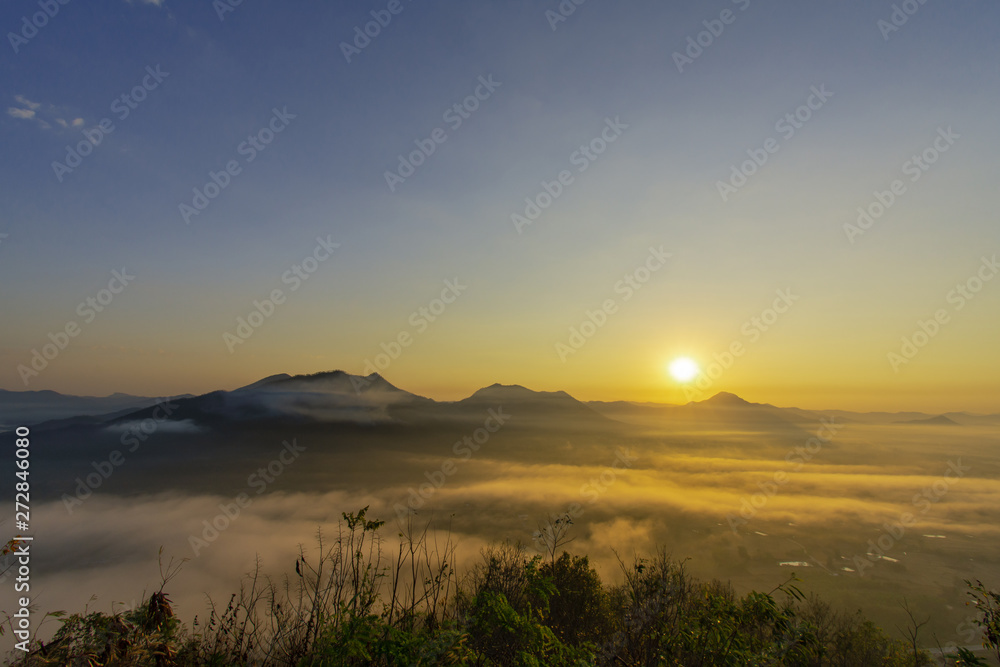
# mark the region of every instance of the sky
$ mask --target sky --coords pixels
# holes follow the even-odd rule
[[[1000,230],[995,211],[1000,6],[979,0],[800,2],[483,2],[453,6],[428,0],[354,3],[207,2],[10,0],[0,8],[0,134],[4,159],[0,163],[0,388],[96,395],[120,392],[155,396],[232,389],[275,373],[379,372],[398,387],[441,400],[455,400],[495,382],[568,392],[580,399],[685,402],[728,390],[750,400],[808,408],[997,412]],[[696,360],[703,374],[685,386],[665,371],[678,356]]]

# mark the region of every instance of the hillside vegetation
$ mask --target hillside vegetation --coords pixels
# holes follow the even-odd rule
[[[428,527],[406,526],[396,553],[386,553],[383,521],[367,519],[367,507],[354,514],[345,513],[331,545],[321,533],[315,555],[301,552],[292,573],[277,581],[263,576],[259,569],[247,575],[239,592],[188,627],[176,619],[165,589],[183,563],[161,565],[162,586],[135,609],[115,613],[47,614],[61,625],[50,642],[32,641],[29,652],[14,651],[7,664],[37,667],[52,665],[95,666],[345,666],[475,665],[479,666],[688,665],[900,666],[936,664],[919,646],[930,639],[919,635],[922,622],[911,615],[912,625],[899,629],[907,641],[892,638],[857,612],[837,611],[815,597],[805,597],[791,578],[772,590],[737,596],[727,583],[697,581],[663,550],[651,558],[621,564],[624,582],[606,586],[586,558],[559,551],[566,540],[566,525],[556,520],[538,533],[547,555],[529,555],[523,546],[500,542],[485,549],[480,562],[464,574],[453,568],[454,546],[450,539],[440,549],[429,546]],[[970,603],[979,608],[985,644],[1000,658],[1000,596],[970,582]],[[946,658],[951,665],[986,665],[967,651]]]

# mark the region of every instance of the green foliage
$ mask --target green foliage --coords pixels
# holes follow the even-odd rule
[[[111,614],[95,612],[71,615],[62,619],[61,625],[51,641],[46,644],[38,642],[31,657],[22,663],[34,666],[63,665],[84,665],[154,667],[174,664],[180,638],[180,623],[173,616],[169,599],[161,592],[153,594],[140,608]]]
[[[548,624],[560,641],[576,646],[587,644],[598,644],[602,638],[608,636],[612,629],[611,610],[608,597],[598,574],[590,565],[587,557],[574,557],[564,552],[556,561],[541,565],[540,574],[552,581],[554,590],[548,601],[549,611],[547,618]]]
[[[957,654],[945,656],[949,662],[946,664],[952,664],[958,667],[989,667],[989,663],[984,661],[969,650],[963,647],[958,647]]]
[[[982,629],[984,637],[983,642],[984,648],[991,649],[1000,662],[1000,593],[990,591],[977,579],[974,585],[969,579],[964,581],[970,589],[968,593],[972,601],[972,605],[977,608],[981,616],[975,623]]]
[[[626,583],[612,594],[617,604],[616,616],[622,619],[612,641],[602,647],[601,656],[609,662],[640,665],[689,665],[807,664],[810,657],[818,655],[820,647],[812,629],[797,618],[794,603],[802,599],[801,593],[789,581],[769,593],[752,592],[742,598],[737,598],[731,588],[718,582],[698,583],[684,573],[682,564],[673,563],[664,552],[651,561],[639,560],[629,568],[623,564]],[[772,595],[780,590],[786,601],[780,602]]]
[[[592,665],[673,666],[786,665],[792,667],[896,666],[930,664],[930,657],[915,647],[920,624],[911,617],[907,642],[892,639],[859,613],[838,613],[817,598],[803,596],[792,577],[769,592],[751,592],[740,598],[727,583],[697,581],[664,552],[622,567],[624,583],[606,587],[585,556],[529,557],[521,545],[495,544],[483,550],[482,559],[461,581],[449,563],[455,559],[450,539],[440,554],[427,549],[426,532],[404,526],[396,558],[384,557],[379,532],[385,522],[368,519],[366,507],[355,514],[345,513],[332,547],[320,532],[317,554],[299,553],[294,574],[277,583],[252,572],[224,609],[211,608],[207,622],[187,629],[176,619],[162,587],[135,610],[107,614],[92,612],[64,617],[51,643],[32,641],[30,654],[17,653],[10,663],[30,667],[65,665],[85,667],[212,667],[252,665],[262,667],[316,667],[470,665],[481,667],[580,667]],[[967,581],[989,647],[996,649],[1000,617],[1000,595]],[[986,664],[964,648],[948,664],[973,666]],[[177,572],[168,566],[164,584]]]
[[[494,546],[484,553],[484,564],[473,573],[472,590],[458,599],[464,627],[470,636],[469,645],[479,664],[521,666],[548,665],[563,666],[592,664],[591,655],[587,645],[571,646],[564,642],[549,625],[551,601],[560,594],[548,568],[540,565],[541,557],[527,558],[521,547],[507,544]]]

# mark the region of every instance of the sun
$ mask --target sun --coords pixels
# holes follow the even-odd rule
[[[696,362],[690,358],[686,357],[679,357],[670,362],[669,367],[669,374],[676,380],[683,383],[689,382],[699,375],[700,370]]]

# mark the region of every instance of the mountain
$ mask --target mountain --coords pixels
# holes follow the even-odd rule
[[[139,398],[126,409],[102,412],[96,403],[87,414],[68,409],[63,413],[53,413],[54,419],[38,424],[37,428],[47,430],[81,427],[127,428],[150,419],[162,429],[174,423],[187,428],[222,430],[254,424],[293,425],[311,424],[342,425],[404,425],[415,426],[483,420],[488,411],[501,409],[512,416],[512,422],[535,427],[590,428],[597,424],[609,425],[615,423],[564,392],[539,392],[517,385],[496,384],[479,390],[461,401],[440,402],[402,390],[377,373],[366,376],[353,375],[338,370],[306,375],[273,375],[230,391],[215,391],[197,396],[186,396],[160,403],[152,399]]]
[[[935,415],[918,412],[870,412],[864,413],[839,410],[812,411],[793,407],[779,407],[769,404],[752,403],[730,392],[720,392],[703,401],[694,401],[684,405],[641,403],[623,401],[607,402],[594,401],[586,403],[600,413],[620,420],[662,425],[664,420],[673,420],[677,423],[688,421],[702,421],[707,426],[713,423],[734,426],[740,421],[774,426],[790,423],[805,426],[819,423],[821,419],[834,419],[841,424],[856,423],[875,425],[912,424],[971,426],[1000,426],[1000,414],[974,414],[963,412],[951,412]]]
[[[520,385],[492,384],[459,401],[436,401],[398,388],[376,373],[364,377],[333,370],[309,375],[276,374],[238,388],[157,402],[150,398],[118,395],[103,398],[62,396],[53,392],[2,392],[0,408],[10,413],[33,403],[40,406],[37,414],[57,417],[31,427],[39,447],[33,451],[32,470],[38,474],[32,489],[42,498],[86,497],[88,489],[123,495],[174,491],[231,494],[246,488],[254,472],[271,465],[291,443],[298,443],[308,464],[291,466],[280,482],[289,489],[321,491],[357,481],[355,490],[363,493],[368,483],[413,485],[415,468],[434,474],[446,460],[480,457],[493,461],[544,465],[564,463],[568,457],[580,464],[606,466],[618,447],[647,447],[654,451],[699,451],[705,447],[722,447],[738,453],[745,447],[781,452],[807,441],[830,414],[750,402],[727,391],[682,405],[599,402],[585,403],[562,391],[535,391]],[[962,424],[965,419],[989,420],[993,417],[951,413],[935,416],[899,412],[895,421],[878,416],[881,424],[902,420],[933,424]],[[0,460],[0,476],[12,474],[14,459]],[[846,422],[854,413],[842,413],[836,420]],[[22,411],[17,423],[27,423]]]
[[[810,428],[824,418],[835,417],[840,423],[955,425],[1000,425],[1000,416],[950,412],[935,416],[917,412],[882,413],[859,413],[837,410],[820,412],[755,403],[728,392],[720,392],[707,399],[681,405],[616,401],[581,402],[563,391],[540,392],[518,385],[495,384],[481,389],[461,401],[440,402],[402,390],[377,373],[360,377],[337,370],[307,375],[276,374],[230,391],[216,391],[198,396],[186,395],[169,399],[170,414],[166,420],[156,398],[117,393],[104,397],[71,396],[51,391],[0,391],[0,431],[20,424],[49,430],[77,427],[125,424],[151,418],[209,428],[252,423],[395,425],[464,421],[481,417],[484,411],[502,406],[506,412],[517,415],[516,422],[538,427],[583,428],[627,424],[662,427],[669,424],[683,430],[741,429],[755,431],[785,431],[799,427]]]
[[[936,425],[957,426],[961,425],[952,419],[944,415],[937,415],[939,416],[929,418],[898,421],[894,423],[900,424],[923,425]]]
[[[563,391],[552,392],[534,391],[519,385],[503,385],[498,383],[478,390],[467,398],[456,403],[461,406],[480,406],[501,404],[512,409],[518,409],[536,412],[559,413],[592,416],[596,414],[594,410]]]
[[[733,408],[750,408],[755,405],[734,394],[727,392],[719,392],[707,400],[699,402],[693,402],[690,404],[706,407]]]
[[[170,409],[169,421],[190,422],[194,426],[217,428],[228,424],[261,422],[280,423],[348,423],[371,424],[406,420],[416,411],[433,409],[434,401],[402,390],[392,385],[376,373],[366,376],[355,376],[339,370],[308,375],[292,376],[285,374],[271,376],[232,391],[218,391],[178,401]],[[161,408],[151,407],[118,417],[112,421],[119,423],[155,418],[165,411]]]
[[[281,479],[292,488],[323,491],[352,479],[412,483],[414,461],[437,467],[443,459],[474,453],[492,459],[551,462],[565,456],[564,443],[572,441],[574,458],[604,465],[629,428],[607,418],[564,392],[538,392],[519,386],[492,385],[460,401],[440,402],[399,389],[377,374],[359,377],[338,370],[310,375],[274,375],[230,391],[219,391],[102,415],[48,422],[32,428],[40,445],[31,462],[39,480],[33,488],[43,498],[63,497],[93,480],[103,493],[130,494],[173,491],[231,493],[246,487],[249,474],[273,463],[287,443],[299,443],[309,464],[293,466]],[[9,472],[14,460],[0,461],[0,475]],[[130,472],[118,474],[116,465]]]
[[[368,376],[355,376],[339,370],[306,375],[293,376],[281,374],[268,377],[236,390],[234,392],[245,392],[252,391],[318,393],[347,396],[377,393],[390,393],[405,394],[412,397],[414,395],[399,389],[388,382],[376,372]]]
[[[274,375],[231,391],[214,391],[203,395],[171,400],[161,407],[148,399],[139,408],[52,422],[39,426],[46,429],[76,426],[96,426],[121,427],[151,419],[160,424],[172,422],[204,429],[220,429],[249,424],[287,424],[421,425],[482,420],[488,411],[502,408],[517,424],[579,428],[583,425],[610,424],[614,422],[564,392],[537,392],[518,385],[495,384],[477,391],[465,399],[453,402],[439,402],[400,389],[376,373],[366,376],[356,376],[337,370],[309,375]]]
[[[950,412],[943,415],[960,425],[975,426],[973,425],[988,426],[996,426],[1000,425],[1000,414],[989,414],[985,415],[962,412]]]
[[[836,417],[843,422],[855,422],[867,424],[880,425],[896,424],[908,422],[918,422],[939,417],[945,417],[959,425],[972,425],[993,426],[1000,425],[1000,414],[990,414],[986,415],[961,412],[949,412],[942,415],[937,415],[918,412],[868,412],[864,413],[836,410],[831,410],[823,413]]]
[[[457,413],[480,415],[489,410],[502,407],[515,424],[536,428],[574,430],[613,427],[616,422],[563,391],[550,392],[534,391],[519,385],[494,384],[477,391],[467,398],[451,404],[449,409]]]
[[[707,400],[689,403],[674,409],[674,419],[685,421],[713,430],[722,427],[752,431],[798,431],[801,424],[808,423],[812,429],[821,419],[821,415],[812,415],[805,417],[800,414],[791,413],[769,404],[751,403],[731,393],[719,392]]]
[[[0,390],[0,431],[19,426],[32,426],[46,421],[95,416],[134,411],[156,403],[157,398],[117,393],[102,397],[66,395],[51,390],[31,391],[16,391]]]
[[[657,427],[672,426],[680,430],[742,430],[758,432],[781,432],[785,434],[804,434],[801,427],[813,428],[824,415],[803,410],[778,408],[769,404],[752,403],[734,394],[727,392],[720,392],[705,400],[692,402],[682,405],[617,402],[593,402],[588,405],[607,417],[644,426]]]

